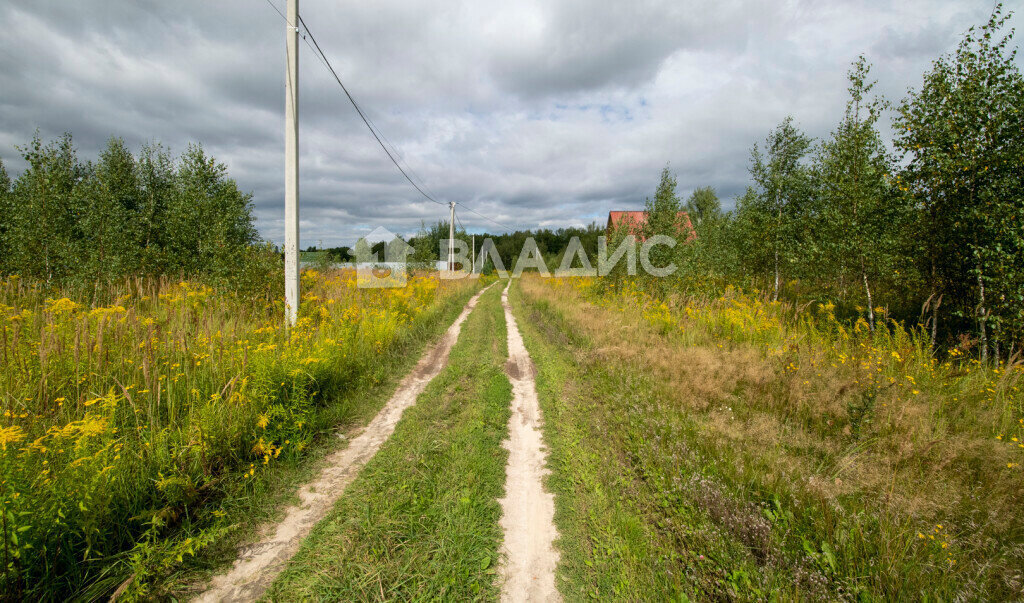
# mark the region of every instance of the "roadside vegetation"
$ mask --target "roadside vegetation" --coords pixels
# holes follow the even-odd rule
[[[678,270],[669,278],[640,279],[640,285],[656,296],[676,292],[713,298],[732,287],[801,305],[833,304],[837,318],[851,324],[862,318],[869,330],[888,329],[894,320],[907,328],[925,328],[932,350],[957,350],[985,361],[1009,362],[1019,359],[1024,336],[1024,175],[1024,82],[999,4],[986,24],[968,31],[954,53],[941,57],[898,104],[874,96],[868,60],[859,57],[850,68],[847,109],[831,135],[820,141],[811,140],[789,116],[750,152],[751,185],[732,211],[724,213],[714,191],[698,188],[685,203],[676,194],[676,179],[666,167],[654,197],[647,203],[648,221],[642,228],[620,228],[611,238],[616,242],[629,232],[648,238],[658,234],[683,238],[691,234],[673,226],[679,211],[688,212],[697,237],[671,249],[657,245],[651,253],[657,267],[674,263]],[[892,115],[893,148],[887,146],[880,130],[884,116]],[[612,276],[625,276],[621,268]]]
[[[0,160],[0,274],[14,274],[54,288],[76,285],[87,292],[89,303],[109,303],[100,297],[112,281],[127,277],[173,275],[180,278],[197,278],[239,291],[270,296],[280,288],[276,274],[280,269],[277,253],[260,242],[251,211],[251,195],[241,192],[224,167],[197,145],[191,145],[177,159],[162,145],[149,145],[133,156],[122,140],[113,137],[95,162],[81,159],[69,133],[46,144],[37,135],[28,145],[18,148],[28,167],[11,182]]]
[[[812,141],[789,116],[750,152],[750,186],[726,212],[712,188],[698,188],[684,201],[667,166],[641,224],[623,224],[609,234],[609,250],[619,249],[627,235],[675,237],[678,244],[654,246],[654,266],[675,265],[670,277],[631,274],[621,262],[607,278],[525,279],[511,288],[512,305],[535,363],[561,541],[560,589],[564,597],[747,600],[1012,600],[1024,597],[1024,393],[1024,169],[1024,83],[1001,4],[986,24],[968,31],[955,51],[936,60],[916,88],[896,104],[874,95],[870,63],[862,56],[850,66],[847,108],[828,137]],[[200,146],[176,158],[157,145],[134,154],[114,138],[95,162],[80,160],[68,134],[48,144],[37,137],[20,151],[28,167],[13,180],[0,169],[0,599],[171,597],[232,555],[236,544],[337,441],[336,430],[368,421],[423,346],[450,322],[481,283],[419,274],[405,288],[361,289],[353,272],[325,269],[344,249],[318,254],[323,269],[303,272],[301,321],[285,331],[280,254],[257,238],[249,197]],[[496,287],[470,316],[447,366],[311,537],[269,594],[278,599],[494,599],[498,543],[510,386],[504,375],[505,329]],[[531,236],[546,262],[558,264],[576,237],[589,258],[596,258],[602,228],[517,231],[493,239],[508,269]],[[415,261],[434,261],[449,225],[440,221],[411,238]],[[881,131],[891,116],[892,144]]]
[[[323,274],[305,271],[300,322],[291,330],[283,330],[283,303],[219,290],[198,282],[164,279],[125,279],[104,289],[111,304],[96,306],[42,284],[11,276],[0,282],[0,355],[6,368],[0,375],[0,531],[4,568],[0,576],[0,590],[9,595],[32,598],[96,597],[108,592],[133,575],[132,592],[146,593],[147,584],[250,521],[233,510],[246,507],[248,498],[261,493],[263,474],[282,462],[298,460],[325,435],[357,418],[368,419],[363,403],[349,395],[390,379],[402,361],[391,357],[416,349],[440,330],[438,324],[455,316],[477,284],[414,276],[406,288],[358,289],[352,271]]]
[[[446,368],[430,383],[415,405],[406,411],[395,432],[344,493],[332,513],[318,525],[266,596],[271,600],[494,600],[499,592],[496,576],[501,536],[499,499],[504,492],[506,452],[501,443],[506,437],[512,386],[502,371],[507,357],[504,320],[499,299],[502,290],[497,285],[485,293],[463,327]]]
[[[714,300],[675,296],[662,301],[628,285],[612,293],[585,279],[546,280],[522,279],[521,310],[527,344],[540,372],[538,380],[550,440],[564,556],[563,591],[567,596],[654,592],[750,599],[776,593],[783,598],[887,600],[914,599],[1011,599],[1021,595],[1024,536],[1016,516],[1024,500],[1024,399],[1021,367],[996,367],[960,357],[940,362],[931,355],[928,332],[872,331],[862,322],[849,329],[837,320],[828,305],[811,311],[730,291]]]

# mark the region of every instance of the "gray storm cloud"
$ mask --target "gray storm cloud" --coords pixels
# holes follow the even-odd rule
[[[902,97],[936,56],[953,49],[963,31],[987,17],[992,2],[939,1],[818,3],[806,2],[597,2],[580,0],[440,2],[395,0],[355,3],[301,0],[300,11],[357,100],[439,199],[462,201],[503,224],[517,228],[587,224],[614,208],[638,208],[653,190],[660,169],[669,161],[684,191],[706,184],[717,188],[728,204],[747,186],[748,149],[789,113],[813,136],[825,136],[842,115],[847,65],[861,52],[874,63],[880,91],[893,100]],[[167,3],[89,0],[80,2],[0,2],[5,32],[0,39],[0,156],[15,175],[24,167],[14,146],[28,142],[36,129],[46,139],[70,130],[83,156],[94,157],[109,136],[123,137],[133,148],[157,140],[178,153],[194,140],[224,162],[243,190],[252,191],[260,232],[271,241],[282,239],[284,22],[265,0]],[[446,216],[446,210],[419,197],[376,145],[328,73],[303,45],[300,70],[302,242],[346,245],[380,225],[403,234]],[[500,230],[496,225],[465,211],[460,219],[471,230]]]

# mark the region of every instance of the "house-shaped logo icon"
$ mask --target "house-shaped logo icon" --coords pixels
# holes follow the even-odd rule
[[[357,241],[354,251],[357,273],[357,286],[361,288],[386,288],[405,287],[407,278],[407,257],[413,253],[414,249],[399,237],[384,227],[378,227]]]

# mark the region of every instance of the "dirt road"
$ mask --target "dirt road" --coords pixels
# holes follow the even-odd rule
[[[458,338],[461,327],[483,292],[479,291],[468,303],[441,341],[428,350],[412,372],[400,384],[393,396],[363,431],[353,438],[349,446],[328,456],[325,468],[316,480],[302,487],[299,492],[300,504],[287,509],[283,521],[267,527],[261,532],[266,535],[258,542],[244,548],[229,572],[214,577],[208,590],[198,597],[197,601],[253,601],[262,594],[298,549],[302,540],[329,511],[345,489],[393,432],[405,409],[413,405],[426,386],[447,364],[449,352]]]
[[[509,358],[506,371],[513,386],[512,412],[509,422],[509,439],[503,444],[510,452],[506,469],[506,496],[500,501],[503,511],[501,523],[504,534],[504,555],[501,572],[503,580],[501,601],[559,601],[560,597],[555,585],[554,575],[559,556],[553,544],[558,535],[554,523],[554,496],[544,488],[543,479],[546,474],[546,453],[540,429],[541,418],[535,381],[535,368],[524,345],[519,329],[510,309],[507,286],[501,297],[507,325]]]

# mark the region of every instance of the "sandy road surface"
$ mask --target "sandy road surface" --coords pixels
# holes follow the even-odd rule
[[[546,454],[540,429],[541,418],[535,381],[535,370],[510,309],[507,286],[501,297],[507,325],[509,359],[505,369],[513,386],[512,412],[509,422],[509,439],[503,443],[510,452],[506,469],[506,496],[500,501],[503,511],[501,523],[504,534],[504,554],[501,572],[503,579],[501,599],[508,602],[531,601],[559,601],[560,597],[555,585],[554,572],[560,556],[552,544],[558,535],[554,524],[554,496],[543,488],[543,479],[546,474]]]
[[[288,508],[284,519],[279,523],[267,526],[260,541],[243,548],[233,566],[226,574],[215,576],[206,591],[198,597],[197,601],[251,601],[257,599],[284,568],[288,560],[297,552],[302,540],[320,520],[324,518],[345,489],[393,432],[405,409],[413,405],[426,386],[446,366],[450,350],[457,339],[462,325],[482,294],[483,290],[472,297],[460,315],[449,328],[442,340],[429,349],[413,370],[400,384],[393,396],[363,431],[351,440],[349,446],[326,457],[326,466],[317,479],[301,488],[299,492],[300,504]]]

